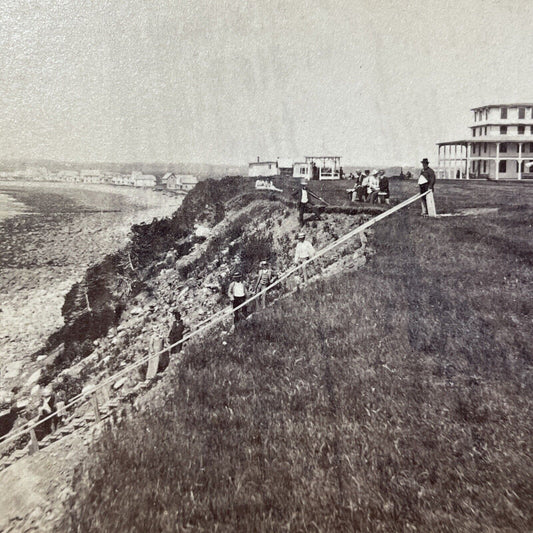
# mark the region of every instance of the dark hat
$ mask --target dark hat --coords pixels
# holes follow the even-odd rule
[[[429,162],[427,158],[422,158],[424,159],[420,162],[423,164],[429,164]]]
[[[241,277],[241,273],[240,272],[236,272],[233,274],[233,278],[236,279]]]

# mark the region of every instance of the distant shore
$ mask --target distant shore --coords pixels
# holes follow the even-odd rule
[[[0,390],[13,387],[29,356],[41,346],[49,334],[62,325],[61,309],[64,296],[74,282],[80,278],[88,267],[126,244],[131,225],[171,215],[181,203],[183,197],[169,196],[155,191],[95,184],[74,184],[20,181],[0,181],[0,194],[3,199],[5,217],[0,220],[0,371]]]

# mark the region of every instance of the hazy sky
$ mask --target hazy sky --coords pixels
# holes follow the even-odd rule
[[[325,152],[343,156],[343,163],[417,164],[423,156],[436,160],[436,142],[464,137],[472,120],[470,108],[488,103],[533,102],[533,0],[289,0],[224,0],[54,0],[48,1],[2,0],[0,10],[0,158],[39,157],[66,160],[197,162],[244,164],[257,158],[298,157]]]

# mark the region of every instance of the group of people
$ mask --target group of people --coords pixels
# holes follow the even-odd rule
[[[242,305],[249,298],[249,294],[241,272],[237,271],[233,273],[232,280],[229,285],[227,293],[234,310],[234,325],[243,320],[248,316],[247,305]],[[275,276],[267,260],[262,260],[259,265],[259,270],[252,287],[253,294],[260,293],[274,281]],[[263,292],[256,300],[256,308],[266,308],[266,292]]]
[[[233,274],[231,283],[229,285],[227,293],[234,309],[234,326],[248,316],[248,312],[245,303],[250,296],[245,283],[241,272],[238,271]],[[262,260],[259,265],[259,270],[252,287],[251,294],[260,294],[256,301],[256,309],[266,308],[266,292],[262,292],[273,283],[276,277],[267,260]],[[306,262],[316,253],[312,243],[306,239],[306,234],[301,230],[296,237],[298,241],[295,248],[293,264],[298,265],[302,265],[302,275],[305,283],[308,281],[308,274],[306,266]]]
[[[180,352],[182,345],[173,346],[183,338],[184,325],[178,309],[171,310],[170,322],[163,326],[157,319],[157,307],[153,303],[150,307],[151,334],[149,342],[149,351],[151,355],[160,354],[158,362],[157,372],[162,372],[168,366],[171,355]],[[389,204],[389,181],[382,170],[357,172],[355,187],[346,190],[351,196],[352,201],[376,203],[380,194]],[[45,421],[38,426],[39,440],[45,435],[53,431],[64,422],[66,416],[64,391],[59,391],[55,396],[48,387],[43,392],[38,418]],[[227,293],[234,309],[234,326],[248,316],[245,304],[249,296],[241,271],[233,274]],[[256,301],[257,309],[266,307],[266,292],[261,292],[274,281],[275,275],[267,260],[262,260],[259,265],[259,269],[252,287],[253,294],[262,293]],[[306,262],[316,253],[314,247],[301,230],[297,236],[298,241],[295,248],[294,265],[301,265],[304,282],[308,281]],[[421,162],[423,166],[418,181],[421,194],[434,190],[435,173],[429,166],[428,158],[424,158]],[[304,213],[312,209],[310,196],[323,200],[307,189],[307,185],[303,183],[299,192],[299,221],[302,226],[304,222]],[[421,215],[428,215],[428,209],[426,195],[421,200]],[[319,219],[319,212],[315,214]]]
[[[389,181],[383,170],[366,170],[363,172],[358,170],[355,178],[356,182],[353,188],[345,190],[350,196],[352,202],[358,201],[360,202],[377,203],[379,199],[383,199],[386,204],[390,203]]]

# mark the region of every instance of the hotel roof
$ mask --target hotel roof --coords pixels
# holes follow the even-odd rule
[[[499,108],[504,107],[508,108],[513,107],[533,107],[533,103],[513,103],[511,104],[490,104],[473,108],[471,108],[471,112],[472,111],[489,108]]]

